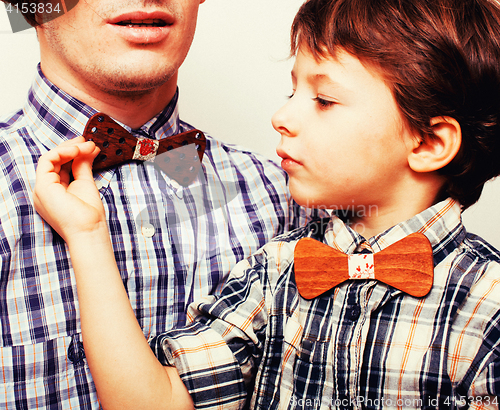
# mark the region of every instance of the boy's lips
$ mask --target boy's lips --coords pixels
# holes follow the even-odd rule
[[[138,11],[121,14],[108,20],[107,23],[119,36],[129,42],[140,44],[154,44],[162,41],[168,36],[170,27],[174,22],[174,18],[171,14],[161,11],[148,12]]]
[[[287,172],[292,170],[295,168],[302,166],[302,163],[295,159],[291,157],[282,150],[278,149],[277,151],[277,155],[282,158],[281,167]]]

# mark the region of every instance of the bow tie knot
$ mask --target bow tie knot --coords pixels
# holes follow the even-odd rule
[[[300,294],[306,299],[312,299],[326,292],[347,280],[371,280],[375,279],[415,297],[423,297],[431,290],[433,281],[433,256],[431,244],[425,235],[421,233],[414,233],[379,252],[372,254],[357,254],[347,255],[311,238],[304,238],[299,240],[295,248],[294,257],[295,281]]]

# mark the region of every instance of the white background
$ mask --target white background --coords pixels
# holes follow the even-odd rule
[[[287,59],[289,48],[289,29],[295,13],[303,0],[254,0],[250,2],[241,2],[233,0],[207,0],[201,5],[197,32],[191,51],[180,72],[179,83],[180,90],[181,118],[221,140],[241,145],[276,160],[275,147],[279,139],[270,122],[271,116],[286,100],[286,96],[291,93],[290,71],[293,63]],[[0,53],[2,60],[0,67],[0,117],[22,106],[40,55],[34,29],[12,34],[4,7],[0,3]],[[500,249],[500,181],[486,183],[485,191],[479,203],[464,213],[464,221],[467,229],[482,236]]]

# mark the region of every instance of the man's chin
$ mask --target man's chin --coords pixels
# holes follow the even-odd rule
[[[134,94],[138,95],[147,93],[160,88],[167,84],[173,77],[175,75],[167,71],[160,73],[149,73],[142,71],[138,73],[131,70],[124,69],[117,72],[113,72],[105,74],[101,72],[98,76],[102,81],[101,90],[113,95],[119,95]]]

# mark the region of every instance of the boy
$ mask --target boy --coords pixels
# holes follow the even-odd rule
[[[500,391],[500,301],[496,295],[500,282],[499,253],[481,239],[464,231],[459,212],[477,201],[485,182],[500,173],[498,161],[500,134],[500,11],[497,3],[485,0],[310,0],[301,7],[292,27],[292,49],[296,59],[292,74],[293,93],[288,103],[272,118],[282,138],[277,151],[290,178],[290,191],[300,205],[338,209],[331,219],[319,221],[269,243],[249,259],[237,264],[220,295],[199,301],[190,307],[191,325],[154,338],[149,343],[165,370],[156,361],[135,322],[113,258],[102,208],[91,178],[90,164],[97,148],[79,139],[53,150],[40,160],[34,200],[41,214],[68,242],[77,279],[85,350],[104,408],[242,408],[251,392],[251,408],[497,408]],[[299,253],[305,238],[315,239],[314,246],[324,253],[320,242],[344,253],[375,260],[359,281],[350,273],[332,288],[312,289],[298,287],[304,280],[304,256]],[[380,256],[413,232],[423,234],[429,252],[422,266],[430,260],[432,280],[426,284],[402,273],[420,256],[395,256],[397,268],[379,265]],[[321,282],[309,265],[323,258],[312,256],[305,258],[306,281]],[[60,167],[72,159],[75,181],[68,185],[68,175]],[[376,280],[384,270],[387,282]]]

